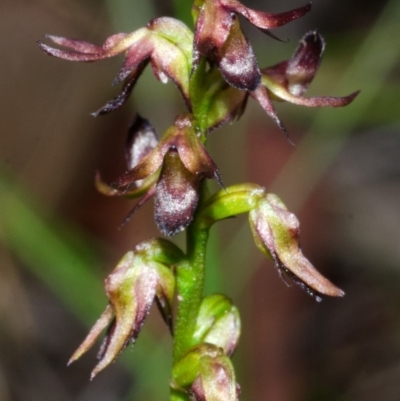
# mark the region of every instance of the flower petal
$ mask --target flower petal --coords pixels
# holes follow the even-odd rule
[[[334,97],[328,96],[316,97],[312,97],[296,96],[291,93],[282,85],[280,85],[269,77],[263,74],[262,84],[274,95],[279,99],[295,104],[304,106],[309,107],[343,107],[351,103],[360,92],[361,91],[357,91],[347,96],[343,97]]]
[[[223,187],[222,181],[218,169],[216,165],[204,147],[199,140],[195,132],[189,117],[185,116],[180,116],[176,119],[175,124],[179,129],[178,133],[175,137],[175,145],[178,151],[180,157],[185,167],[193,174],[198,175],[200,174],[207,178],[214,178]]]
[[[158,137],[155,129],[148,120],[143,118],[138,113],[129,129],[126,145],[126,151],[127,165],[130,170],[134,167],[158,145]]]
[[[267,91],[264,86],[259,86],[254,92],[250,92],[250,96],[252,96],[261,106],[277,125],[287,138],[292,145],[293,143],[289,137],[288,133],[279,118],[272,104]]]
[[[136,70],[140,64],[145,63],[146,61],[151,55],[154,49],[154,44],[152,40],[150,32],[149,32],[139,40],[133,43],[128,49],[121,68],[119,72],[113,82],[113,85],[116,85],[130,75],[132,71]]]
[[[143,324],[144,320],[148,313],[156,292],[157,282],[157,275],[155,271],[147,266],[141,259],[135,258],[133,252],[129,252],[121,261],[115,270],[109,275],[105,281],[106,292],[109,299],[115,315],[115,322],[109,335],[105,349],[99,362],[94,369],[90,378],[92,378],[111,363],[128,344],[135,341]]]
[[[246,7],[237,0],[219,0],[222,6],[231,11],[239,13],[245,17],[250,23],[263,30],[266,29],[271,29],[279,27],[288,23],[295,19],[302,17],[305,14],[311,9],[311,2],[305,6],[286,12],[275,14],[259,11],[254,10]]]
[[[256,57],[252,48],[249,42],[242,32],[240,27],[239,20],[235,17],[232,21],[229,34],[226,40],[219,50],[217,50],[217,64],[224,78],[229,84],[238,89],[252,91],[258,87],[261,81],[261,74],[259,70]]]
[[[302,96],[306,91],[308,87],[315,75],[319,66],[323,51],[324,51],[325,43],[321,35],[316,31],[310,31],[301,39],[298,46],[293,55],[290,59],[277,64],[271,67],[261,69],[263,80],[270,84],[282,87],[295,96]]]
[[[129,187],[137,181],[145,178],[150,176],[156,172],[163,162],[164,156],[168,149],[164,149],[165,147],[159,145],[165,145],[161,142],[152,152],[142,159],[142,161],[133,168],[115,180],[112,184],[113,187],[118,188],[128,187],[127,190],[129,190]]]
[[[179,89],[188,107],[190,108],[189,81],[189,76],[191,68],[191,58],[189,62],[186,55],[182,52],[178,46],[161,37],[153,38],[155,48],[151,59],[151,63],[153,68],[153,72],[157,79],[164,83],[166,83],[169,77]]]
[[[190,109],[189,82],[189,77],[192,66],[193,34],[187,26],[180,21],[173,18],[163,17],[152,20],[147,26],[153,34],[154,50],[151,61],[154,73],[157,79],[165,83],[169,77],[180,90],[189,109]]]
[[[97,45],[91,45],[84,41],[70,40],[51,35],[47,36],[57,44],[65,45],[75,50],[75,51],[62,50],[51,47],[39,41],[38,42],[41,49],[50,55],[72,61],[94,61],[114,56],[126,50],[134,43],[148,33],[146,28],[142,28],[130,34],[124,34],[124,33],[113,35],[107,39],[101,47],[101,51]],[[91,54],[89,51],[90,49],[94,51]]]
[[[186,64],[190,65],[193,47],[193,33],[185,24],[178,20],[173,18],[165,17],[161,17],[153,20],[147,25],[150,30],[156,33],[160,37],[164,38],[179,48],[187,58]]]
[[[147,187],[143,196],[135,205],[130,211],[124,220],[120,227],[122,227],[130,221],[130,220],[143,205],[155,194],[156,186],[154,182],[151,187]],[[142,188],[141,186],[140,189]]]
[[[203,299],[197,318],[196,327],[193,337],[195,343],[209,343],[214,345],[223,349],[226,355],[231,355],[236,348],[240,334],[240,317],[237,308],[233,305],[231,300],[225,296],[220,294],[214,294],[208,296]]]
[[[165,156],[169,150],[176,149],[183,164],[193,175],[200,175],[209,178],[214,178],[223,186],[217,167],[197,137],[190,117],[186,115],[182,115],[177,117],[174,125],[167,130],[157,146],[152,152],[142,159],[140,163],[117,179],[112,185],[118,188],[120,188],[132,185],[134,182],[147,177],[155,173],[162,164]]]
[[[199,200],[199,192],[200,176],[194,175],[185,168],[177,151],[172,148],[165,156],[163,167],[156,187],[155,202],[155,220],[161,232],[168,236],[173,236],[187,227],[191,222]]]
[[[145,179],[141,182],[141,186],[138,187],[134,182],[129,189],[119,189],[112,186],[103,181],[99,172],[96,170],[95,179],[95,187],[97,191],[104,195],[109,196],[122,196],[128,199],[137,198],[146,194],[157,181],[158,179],[158,174],[155,174]]]
[[[132,169],[143,159],[154,150],[158,143],[158,138],[154,128],[148,121],[137,114],[128,132],[126,147],[126,156],[128,168]],[[128,198],[133,198],[138,197],[144,194],[154,185],[158,178],[158,175],[151,175],[145,179],[134,182],[133,188],[121,190],[107,184],[101,179],[100,174],[96,171],[95,181],[95,185],[98,191],[107,196],[124,196]]]
[[[156,302],[162,317],[165,322],[169,328],[171,334],[173,330],[173,320],[172,316],[175,292],[175,277],[171,270],[167,267],[161,264],[154,263],[154,267],[157,271],[159,279],[159,283],[157,287],[156,296]]]
[[[201,54],[207,57],[211,56],[215,50],[222,47],[228,37],[233,18],[230,11],[221,7],[218,1],[212,0],[205,0],[204,4],[201,9],[196,24],[194,42],[194,49]]]
[[[100,334],[109,324],[114,314],[111,305],[108,305],[105,310],[92,328],[89,333],[85,339],[78,348],[73,354],[69,360],[67,366],[68,366],[72,363],[78,359],[86,352],[90,349]]]
[[[138,65],[136,69],[134,69],[126,79],[122,90],[119,95],[114,98],[108,102],[98,110],[91,114],[95,117],[109,113],[121,107],[128,99],[137,81],[143,70],[146,66],[148,61],[146,59],[144,62]]]
[[[174,364],[172,370],[172,374],[171,387],[178,390],[188,390],[199,375],[201,358],[208,356],[212,358],[218,358],[219,356],[223,356],[223,350],[215,345],[203,343],[193,347]]]
[[[196,401],[238,401],[238,396],[234,369],[229,358],[223,355],[215,357],[205,355],[200,358],[199,370],[200,372],[198,379],[193,384],[191,389],[195,397]]]
[[[325,47],[325,43],[321,35],[316,31],[310,31],[302,38],[297,48],[288,63],[285,75],[286,75],[288,88],[289,92],[296,96],[300,96],[304,94],[315,75],[319,66],[323,52]]]
[[[329,96],[319,97],[305,97],[303,96],[314,77],[317,71],[325,45],[323,38],[315,31],[309,31],[301,40],[291,59],[261,70],[262,76],[262,85],[268,89],[274,98],[309,107],[342,107],[348,105],[358,95],[359,91],[353,93],[345,97],[333,97]]]
[[[95,45],[85,41],[80,40],[72,39],[51,35],[46,35],[45,37],[50,40],[54,43],[58,45],[63,46],[81,53],[100,53],[104,51],[102,46]]]

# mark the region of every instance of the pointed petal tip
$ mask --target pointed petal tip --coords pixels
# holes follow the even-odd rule
[[[88,348],[86,349],[82,349],[82,346],[79,346],[71,356],[67,363],[67,367],[69,367],[72,363],[76,361],[86,352]]]
[[[64,40],[65,38],[55,35],[47,34],[46,33],[45,38],[50,40],[54,42],[54,43],[58,43],[60,40]]]
[[[325,286],[324,291],[321,291],[315,290],[317,293],[317,295],[323,295],[331,297],[340,297],[340,298],[344,297],[345,293],[345,292],[333,284],[329,281],[327,285],[326,283]]]
[[[90,381],[91,381],[103,370],[110,365],[111,361],[105,362],[102,358],[92,371],[90,375]]]
[[[54,56],[53,52],[54,50],[49,46],[44,43],[40,40],[37,40],[37,42],[41,50],[45,52],[45,53],[49,55]]]
[[[303,40],[306,42],[318,42],[322,44],[325,44],[325,42],[323,38],[316,28],[315,30],[311,30],[304,35]]]
[[[347,104],[351,103],[361,92],[361,90],[358,90],[354,92],[346,97],[348,99],[348,103]]]
[[[223,189],[226,191],[226,188],[222,180],[222,178],[220,174],[219,169],[216,168],[214,172],[214,178],[221,187]]]
[[[276,124],[280,130],[284,135],[289,143],[291,145],[295,147],[297,146],[293,140],[291,138],[287,130],[276,113],[274,117],[272,114],[269,114],[269,115],[273,120]]]
[[[329,292],[322,293],[318,292],[312,294],[317,302],[321,302],[323,300],[322,296],[326,296],[333,297],[342,298],[345,296],[345,292],[337,287],[332,285],[334,287],[332,288],[331,288]]]

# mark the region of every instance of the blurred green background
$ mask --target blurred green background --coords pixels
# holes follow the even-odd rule
[[[358,0],[317,0],[309,15],[274,32],[285,42],[274,41],[243,21],[243,27],[254,46],[262,68],[290,57],[303,33],[317,28],[328,42],[320,70],[310,89],[310,94],[342,96],[361,88],[362,92],[353,104],[344,109],[319,110],[278,103],[279,113],[297,147],[291,146],[256,104],[250,101],[242,121],[210,134],[209,149],[227,186],[242,181],[254,181],[277,193],[301,221],[303,250],[313,263],[347,293],[345,298],[316,303],[297,288],[287,286],[252,243],[246,219],[242,217],[222,223],[212,231],[207,278],[207,292],[223,292],[232,297],[241,310],[243,332],[240,346],[234,357],[243,400],[290,401],[398,401],[400,397],[400,51],[400,2],[396,0],[369,2]],[[107,180],[111,180],[124,170],[124,136],[136,110],[151,121],[161,134],[185,107],[174,86],[159,84],[148,70],[139,81],[130,104],[112,114],[95,119],[89,115],[120,90],[110,85],[121,63],[121,57],[92,64],[71,63],[45,56],[34,43],[48,33],[100,43],[113,33],[136,30],[158,15],[177,15],[188,20],[189,1],[152,0],[1,0],[0,5],[0,323],[0,401],[73,400],[86,401],[167,400],[171,341],[155,308],[151,313],[135,346],[92,382],[87,379],[95,362],[95,350],[67,369],[66,361],[107,304],[101,283],[122,255],[137,243],[158,234],[152,219],[154,207],[150,201],[123,230],[118,228],[133,204],[128,201],[103,197],[93,187],[94,170],[99,169]],[[243,0],[248,6],[276,13],[303,5],[301,0]],[[182,245],[184,238],[181,234],[175,239]]]

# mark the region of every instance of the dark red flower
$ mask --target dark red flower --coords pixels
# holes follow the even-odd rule
[[[333,97],[329,96],[321,97],[307,97],[303,96],[314,77],[318,69],[325,46],[325,43],[321,35],[316,31],[311,31],[304,35],[293,55],[290,59],[277,64],[274,66],[262,69],[262,85],[267,88],[268,92],[274,99],[281,100],[304,106],[313,107],[342,107],[347,105],[352,102],[359,92],[358,91],[344,97]]]
[[[283,132],[288,135],[276,112],[272,104],[271,100],[285,101],[304,106],[311,107],[343,107],[352,102],[359,93],[359,90],[345,97],[334,97],[330,96],[316,97],[308,97],[304,96],[318,69],[325,46],[325,43],[320,34],[315,31],[310,31],[301,39],[298,46],[293,55],[290,59],[277,64],[271,67],[261,69],[262,76],[261,85],[254,91],[249,93],[261,106],[274,121]]]
[[[246,7],[237,0],[205,0],[197,2],[194,9],[197,16],[194,43],[193,68],[195,69],[199,62],[200,56],[204,56],[212,62],[216,63],[226,81],[235,88],[251,91],[255,90],[259,85],[261,80],[261,75],[254,52],[246,37],[242,33],[238,19],[237,14],[244,16],[247,20],[258,28],[264,31],[276,28],[302,16],[310,10],[311,3],[303,7],[279,14],[274,14],[253,10]]]
[[[199,199],[199,184],[203,178],[214,178],[222,185],[217,167],[198,138],[190,116],[181,114],[176,120],[174,125],[168,129],[159,142],[155,142],[155,131],[148,121],[143,119],[139,116],[132,129],[130,135],[131,139],[129,148],[128,171],[117,179],[111,186],[106,184],[97,176],[97,188],[104,194],[111,196],[117,196],[136,197],[144,194],[130,215],[136,212],[142,204],[155,194],[155,219],[160,230],[163,234],[171,236],[186,228],[191,221]]]
[[[169,77],[180,90],[189,109],[190,109],[189,94],[189,77],[192,65],[192,51],[193,33],[181,22],[173,18],[163,17],[152,20],[147,26],[129,34],[121,33],[109,37],[101,47],[84,41],[64,38],[48,34],[48,39],[61,46],[67,47],[72,50],[62,50],[51,47],[38,40],[39,45],[43,51],[50,55],[72,61],[80,61],[84,62],[95,61],[115,56],[121,53],[126,52],[123,64],[114,82],[116,84],[124,80],[125,82],[121,93],[93,114],[98,115],[107,113],[118,108],[125,103],[144,68],[150,61],[155,76],[163,83],[167,82]]]

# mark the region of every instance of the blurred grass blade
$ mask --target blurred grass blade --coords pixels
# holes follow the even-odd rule
[[[189,0],[173,0],[174,12],[174,16],[178,19],[185,23],[188,27],[192,28],[193,26],[192,18],[191,13],[191,9],[193,1]]]
[[[19,260],[52,290],[55,294],[85,325],[89,326],[99,317],[108,301],[104,293],[102,281],[95,273],[95,267],[99,263],[88,248],[88,243],[76,244],[68,240],[64,232],[70,230],[66,225],[58,224],[49,224],[32,205],[31,196],[19,189],[11,179],[7,178],[0,172],[0,242],[14,253]],[[165,348],[165,341],[153,339],[148,329],[141,337],[134,349],[134,354],[130,354],[121,359],[131,373],[135,375],[135,395],[146,394],[159,399],[167,394],[168,388],[167,374],[170,368],[170,353]],[[161,376],[165,380],[164,384],[156,385],[158,380]],[[80,237],[78,232],[76,237]]]

